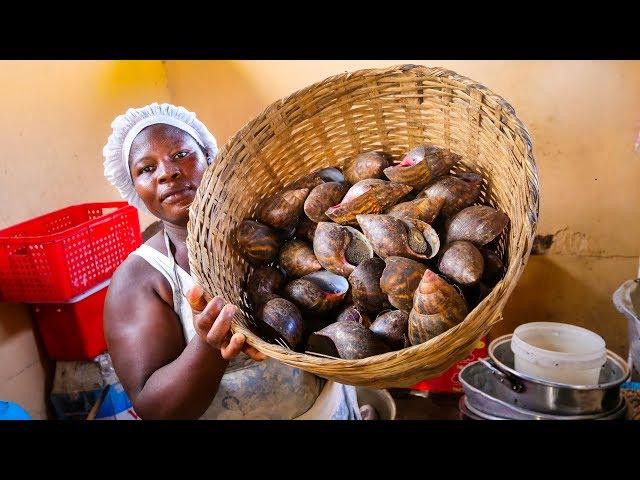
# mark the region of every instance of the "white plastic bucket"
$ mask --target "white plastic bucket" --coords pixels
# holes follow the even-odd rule
[[[519,326],[513,333],[511,345],[515,360],[515,370],[535,378],[560,383],[572,385],[597,385],[602,367],[605,363],[607,353],[604,339],[593,332],[578,326],[567,324],[548,322],[534,322]]]

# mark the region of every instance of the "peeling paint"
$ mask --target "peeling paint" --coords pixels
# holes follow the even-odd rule
[[[596,248],[594,239],[584,232],[572,231],[567,227],[550,234],[542,235],[536,235],[532,248],[531,255],[563,255],[587,257],[600,258],[633,258],[637,256],[636,254],[627,255],[621,254],[607,254],[604,249]]]
[[[532,245],[531,255],[542,255],[546,253],[553,243],[554,237],[553,233],[548,235],[538,235],[534,238],[533,247]]]

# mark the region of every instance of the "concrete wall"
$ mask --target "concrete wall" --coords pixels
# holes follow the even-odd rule
[[[122,61],[4,61],[0,63],[0,87],[4,93],[0,119],[3,153],[0,159],[0,228],[73,204],[95,201],[119,200],[118,192],[105,180],[102,171],[102,148],[110,132],[110,123],[115,116],[132,106],[140,106],[153,101],[168,101],[170,97],[167,87],[164,67],[161,61],[138,62]],[[35,418],[46,418],[46,388],[51,379],[53,364],[44,355],[26,305],[0,303],[0,399],[18,402]],[[144,228],[153,219],[142,217],[141,223]]]

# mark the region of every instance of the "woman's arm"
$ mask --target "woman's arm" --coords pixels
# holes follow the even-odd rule
[[[158,274],[141,260],[132,259],[124,262],[112,279],[105,304],[104,326],[107,343],[117,375],[132,401],[135,411],[142,419],[195,419],[200,417],[213,400],[228,361],[243,349],[244,336],[238,334],[229,339],[229,330],[236,306],[224,304],[224,300],[218,297],[209,302],[200,299],[196,302],[206,306],[203,311],[193,316],[197,334],[186,345],[180,321],[170,305],[158,293],[163,290],[162,285],[158,286]]]

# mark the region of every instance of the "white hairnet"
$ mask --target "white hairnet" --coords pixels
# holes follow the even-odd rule
[[[187,132],[204,148],[212,159],[218,152],[216,139],[209,131],[205,125],[197,119],[195,113],[189,111],[182,107],[178,107],[167,103],[160,104],[153,103],[142,108],[130,109],[124,114],[117,117],[111,124],[113,130],[103,150],[104,159],[104,173],[106,177],[118,190],[123,198],[130,204],[146,213],[150,213],[135,190],[129,166],[129,152],[134,139],[145,127],[156,124],[168,124]]]

